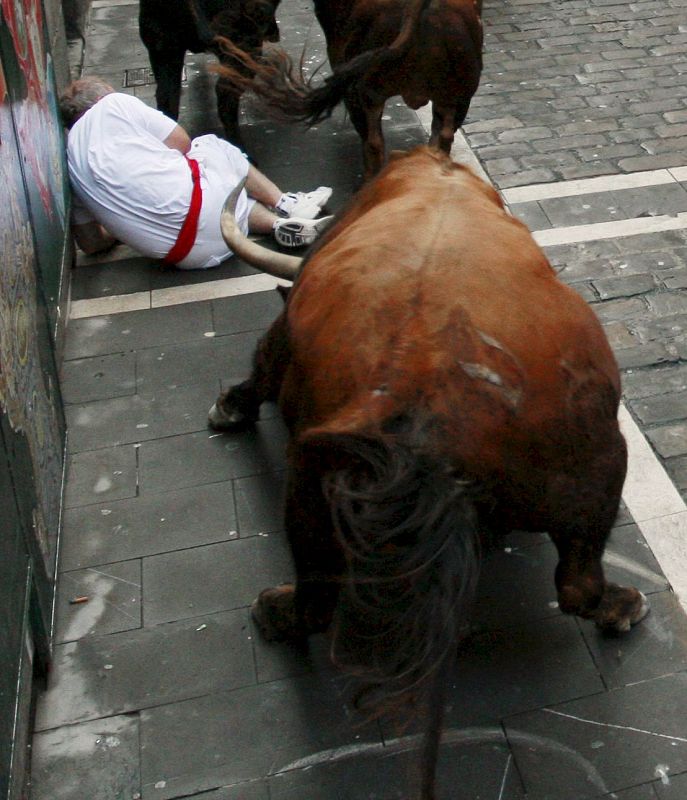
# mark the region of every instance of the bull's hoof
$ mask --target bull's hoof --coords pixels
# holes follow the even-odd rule
[[[649,604],[645,595],[636,589],[623,587],[613,584],[606,584],[601,602],[594,612],[594,618],[597,626],[603,630],[612,633],[621,633],[629,631],[631,627],[643,619],[649,611]]]
[[[253,618],[264,639],[271,642],[290,642],[301,641],[308,635],[298,621],[295,606],[295,588],[293,584],[283,584],[276,587],[263,590],[252,604],[251,610]]]
[[[248,414],[236,407],[215,403],[210,409],[208,413],[208,423],[211,428],[221,431],[239,431],[254,426],[258,418],[257,415]]]

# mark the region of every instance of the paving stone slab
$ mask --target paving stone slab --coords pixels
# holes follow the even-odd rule
[[[141,564],[138,560],[103,565],[99,569],[92,568],[61,573],[57,595],[55,643],[62,643],[79,639],[89,635],[99,635],[141,628]]]
[[[663,344],[659,342],[652,342],[645,344],[640,344],[633,347],[629,347],[616,351],[616,359],[621,370],[629,370],[637,368],[654,366],[677,362],[678,356]]]
[[[687,458],[682,457],[672,459],[668,459],[665,463],[666,468],[673,481],[678,488],[682,490],[687,489]]]
[[[239,531],[241,536],[250,536],[262,533],[269,533],[283,529],[284,525],[284,504],[286,477],[286,472],[270,472],[252,477],[234,480],[237,513],[239,522]]]
[[[629,789],[611,793],[607,797],[619,800],[658,800],[658,796],[652,784],[644,784],[637,787],[633,787]]]
[[[239,296],[220,299],[212,301],[213,318],[217,335],[232,334],[244,331],[261,331],[268,328],[281,312],[284,306],[284,302],[277,290],[272,290]],[[247,351],[252,352],[249,346]]]
[[[652,274],[640,273],[639,274],[629,275],[623,277],[602,279],[593,281],[593,285],[600,299],[604,300],[622,296],[631,296],[637,294],[642,294],[650,292],[656,289],[657,285],[657,280]]]
[[[651,425],[672,422],[687,415],[687,390],[648,397],[642,400],[632,401],[630,407],[639,421],[645,425]]]
[[[569,268],[581,264],[589,266],[595,264],[600,267],[608,262],[612,265],[617,263],[625,264],[624,270],[628,267],[625,259],[627,254],[621,252],[618,242],[620,240],[605,239],[567,244],[553,245],[546,247],[546,253],[552,265]],[[589,273],[584,273],[585,278],[600,277]],[[645,263],[640,271],[644,272],[649,271]],[[633,251],[634,256],[639,255]],[[623,255],[622,262],[619,258]]]
[[[69,454],[66,475],[65,508],[68,509],[100,502],[134,497],[137,492],[137,458],[136,449],[132,446],[123,446],[105,448],[87,452]]]
[[[249,606],[262,589],[294,580],[290,553],[284,535],[274,533],[187,549],[144,558],[143,563],[143,581],[146,599],[143,622],[147,626],[236,608]]]
[[[209,337],[197,341],[139,349],[135,352],[137,371],[137,391],[142,394],[158,392],[163,393],[189,384],[204,385],[209,395],[218,380],[217,373],[220,359],[215,356],[217,348],[215,338]],[[208,396],[208,408],[212,405]]]
[[[150,291],[151,287],[151,279],[154,271],[159,271],[159,262],[150,259],[142,256],[135,256],[130,258],[107,260],[100,262],[96,265],[85,265],[77,267],[72,271],[71,288],[71,300],[79,300]],[[116,250],[112,255],[117,256]]]
[[[147,496],[142,496],[69,510],[65,516],[64,533],[60,564],[62,571],[111,563],[115,559],[132,559],[232,539],[239,536],[231,482],[221,481],[214,483]]]
[[[338,125],[334,122],[325,122],[314,128],[306,129],[292,123],[272,123],[268,125],[249,126],[242,131],[248,150],[261,166],[262,170],[267,172],[267,164],[276,162],[293,174],[296,167],[299,175],[303,165],[308,163],[313,164],[330,161],[334,164],[342,165],[347,158],[350,162],[357,157],[361,159],[361,146],[360,139],[352,127]]]
[[[325,673],[315,673],[307,676],[248,687],[229,692],[219,692],[192,700],[146,709],[141,714],[141,741],[143,800],[176,798],[225,785],[263,777],[287,769],[292,762],[337,747],[381,740],[376,725],[361,727],[359,718],[347,707],[340,681]]]
[[[542,200],[538,203],[554,228],[577,225],[678,213],[687,209],[687,191],[678,183],[602,192]]]
[[[117,66],[123,62],[132,66],[138,63],[143,65],[147,59],[147,54],[143,45],[138,36],[133,33],[130,28],[122,27],[118,32],[101,34],[93,33],[88,35],[84,60],[84,66],[88,68],[93,75],[101,75],[105,69],[115,67],[115,72]],[[122,84],[121,78],[113,83],[116,88],[120,88]]]
[[[505,721],[506,732],[529,796],[535,800],[568,800],[602,796],[606,793],[653,781],[657,778],[657,765],[665,765],[674,775],[687,769],[686,673],[681,673],[642,682],[598,695],[512,717]]]
[[[176,287],[210,283],[219,280],[258,274],[258,270],[248,265],[235,255],[214,267],[200,270],[188,270],[172,268],[168,269],[153,269],[150,274],[150,290],[156,290]]]
[[[583,620],[580,624],[591,653],[607,687],[613,689],[687,669],[687,618],[679,601],[670,590],[649,595],[651,609],[649,615],[626,635],[618,636],[605,635],[595,629],[592,623]]]
[[[258,683],[265,683],[315,672],[328,671],[340,676],[330,657],[330,637],[326,634],[317,634],[309,637],[306,643],[300,644],[277,642],[265,642],[253,620],[250,620],[254,630],[253,641]]]
[[[605,573],[607,580],[622,585],[635,587],[646,594],[661,592],[669,588],[668,583],[648,544],[635,523],[625,520],[624,524],[619,524],[612,530],[606,545],[603,561]]]
[[[255,430],[231,434],[218,434],[206,431],[144,442],[139,447],[140,480],[140,491],[142,495],[282,470],[285,466],[286,431],[281,419],[264,419],[256,424]]]
[[[267,784],[261,781],[244,783],[231,787],[223,787],[218,789],[191,795],[185,795],[186,800],[269,800]]]
[[[528,202],[522,203],[508,204],[510,212],[519,219],[532,231],[548,230],[552,227],[549,219],[538,202]]]
[[[110,355],[64,362],[60,372],[60,384],[64,402],[68,404],[84,403],[96,400],[133,395],[136,389],[135,359],[133,353],[119,353]]]
[[[210,336],[191,342],[145,348],[136,350],[137,388],[139,393],[144,394],[191,384],[207,387],[207,411],[214,401],[221,379],[243,380],[248,376],[252,367],[252,357],[262,329],[229,335]]]
[[[674,424],[657,427],[646,431],[647,437],[659,454],[665,458],[687,454],[687,423],[680,422]]]
[[[38,733],[32,739],[31,797],[35,800],[131,800],[140,794],[139,725],[138,716],[126,715],[97,720]]]
[[[369,754],[362,746],[359,751],[332,759],[333,763],[319,763],[270,778],[269,785],[272,800],[330,800],[335,797],[339,800],[406,800],[409,796],[409,787],[417,787],[417,750],[398,754],[386,754],[378,748]],[[518,776],[512,765],[512,760],[507,743],[499,729],[491,731],[476,731],[457,744],[443,746],[440,751],[437,772],[437,800],[455,800],[459,786],[460,796],[476,800],[524,800],[525,796]]]
[[[556,618],[541,620],[519,628],[509,628],[476,634],[462,646],[455,672],[455,679],[448,688],[446,726],[461,728],[478,724],[495,724],[508,715],[594,694],[603,690],[603,683],[574,619],[560,615]]]
[[[350,164],[359,164],[362,177],[362,147],[360,138],[351,125],[339,130],[326,128],[327,122],[313,128],[304,130],[298,125],[278,123],[259,130],[259,136],[248,130],[246,137],[249,150],[262,165],[276,159],[283,167],[297,168],[299,174],[303,165],[308,163],[315,164],[330,163],[338,166],[342,172],[350,171]],[[388,152],[396,149],[407,150],[417,145],[427,143],[426,133],[418,121],[417,125],[400,128],[390,127],[384,131],[385,145]]]
[[[461,646],[453,675],[447,686],[445,727],[461,735],[483,725],[490,730],[511,715],[602,692],[604,685],[583,638],[574,619],[560,615],[556,618],[540,620],[517,628],[496,629],[471,635]],[[396,738],[398,734],[391,722],[384,722],[385,738]],[[417,732],[418,725],[411,721],[407,732]]]
[[[662,781],[658,781],[654,784],[656,796],[660,800],[679,800],[687,795],[687,773],[673,774],[671,770],[668,770]]]
[[[554,582],[554,572],[558,559],[556,548],[551,541],[543,541],[536,545],[520,547],[512,542],[511,537],[507,537],[493,551],[487,554],[482,565],[473,621],[475,629],[511,628],[535,620],[559,615],[556,588]]]
[[[202,339],[205,333],[213,330],[210,303],[195,303],[71,320],[65,346],[65,360],[130,351],[146,347],[152,347]]]
[[[72,452],[82,451],[159,439],[165,437],[207,429],[207,413],[215,393],[212,389],[204,385],[189,384],[173,387],[160,388],[152,393],[147,392],[127,397],[120,397],[67,406],[65,412],[70,433],[69,445]]]
[[[684,338],[687,333],[687,314],[682,313],[663,316],[648,316],[644,319],[632,319],[632,329],[641,341],[651,342],[656,340],[668,347],[676,347]]]
[[[149,707],[175,703],[183,699],[205,695],[210,692],[254,684],[254,667],[246,610],[221,613],[179,622],[104,636],[93,636],[55,647],[50,687],[40,698],[37,709],[36,731],[73,723],[130,712]]]

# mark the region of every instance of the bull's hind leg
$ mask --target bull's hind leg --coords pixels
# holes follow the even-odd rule
[[[211,427],[218,430],[240,430],[253,425],[259,418],[260,405],[265,401],[277,399],[285,371],[288,365],[290,357],[285,314],[282,313],[259,342],[254,355],[252,373],[247,380],[220,394],[215,403],[209,411],[208,420]]]
[[[313,469],[301,464],[290,472],[287,490],[285,524],[296,572],[295,584],[285,584],[263,590],[253,604],[252,610],[253,616],[264,638],[270,641],[301,641],[311,634],[326,630],[330,624],[339,593],[339,576],[344,570],[343,557],[334,544],[330,513],[322,492],[319,474]]]
[[[624,446],[612,457],[599,458],[596,468],[586,470],[584,475],[576,478],[558,476],[550,486],[554,520],[557,527],[549,531],[558,551],[559,559],[555,576],[560,608],[563,612],[594,620],[601,629],[617,632],[626,631],[645,616],[649,607],[645,596],[635,588],[619,586],[606,581],[601,561],[607,539],[616,516],[625,472]]]
[[[559,552],[559,561],[556,571],[556,582],[559,605],[563,612],[594,620],[601,629],[617,632],[626,631],[645,616],[649,608],[647,598],[635,588],[619,586],[606,581],[601,561],[606,535],[597,530],[559,531],[551,534]]]
[[[168,48],[160,49],[154,44],[148,48],[151,65],[156,82],[156,108],[175,120],[178,119],[180,106],[181,87],[185,50],[183,46],[173,42]]]

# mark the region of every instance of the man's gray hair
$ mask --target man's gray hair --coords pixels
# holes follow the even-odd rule
[[[103,97],[114,92],[113,87],[100,78],[94,77],[87,77],[72,82],[59,97],[59,107],[64,126],[70,129],[77,120]]]

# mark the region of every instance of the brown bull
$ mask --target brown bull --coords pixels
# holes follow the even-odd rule
[[[250,86],[272,107],[295,119],[300,119],[311,125],[330,115],[337,104],[343,101],[362,140],[365,178],[375,175],[384,163],[385,151],[382,127],[383,109],[388,98],[398,95],[414,110],[432,101],[433,117],[429,145],[450,152],[455,133],[466,117],[471,99],[477,89],[482,67],[482,28],[480,15],[481,3],[475,0],[315,0],[315,12],[325,34],[329,59],[334,72],[316,89],[309,88],[293,73],[290,62],[275,52],[269,66],[250,63],[250,71],[259,74],[259,82],[243,79],[236,71],[219,68],[218,72],[226,81],[244,89]]]
[[[490,529],[548,530],[560,555],[555,577],[561,611],[594,620],[603,630],[624,631],[644,616],[648,604],[639,591],[606,583],[600,557],[617,512],[626,466],[626,447],[616,419],[619,397],[619,372],[601,326],[585,302],[559,280],[525,226],[508,214],[494,189],[441,153],[422,147],[395,158],[353,201],[314,249],[291,290],[283,311],[259,345],[251,378],[219,397],[209,416],[214,428],[234,428],[256,421],[262,401],[278,400],[290,433],[286,527],[295,562],[296,584],[263,590],[253,609],[266,638],[291,641],[330,627],[334,659],[368,680],[370,702],[399,706],[411,697],[428,710],[421,799],[434,798],[434,774],[442,717],[442,689],[469,612],[479,565],[480,535]],[[228,214],[223,221],[231,248],[251,257],[231,234]]]

